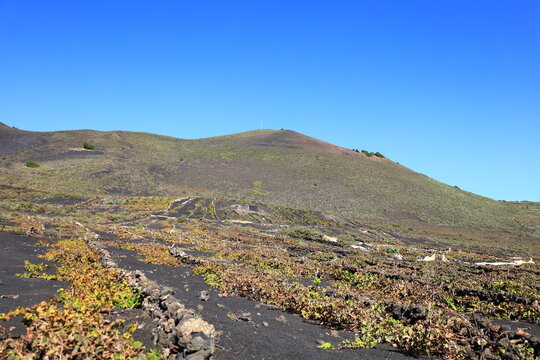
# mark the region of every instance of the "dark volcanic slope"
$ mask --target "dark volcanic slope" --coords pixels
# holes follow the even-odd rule
[[[530,235],[538,231],[534,219],[540,218],[540,206],[536,203],[511,203],[499,202],[457,189],[410,170],[387,159],[371,157],[287,130],[261,130],[207,139],[187,140],[143,133],[121,132],[100,132],[87,130],[44,133],[33,133],[0,126],[0,153],[4,155],[1,160],[0,179],[5,184],[72,193],[90,196],[97,193],[182,196],[188,194],[231,197],[296,208],[306,208],[350,217],[399,219],[404,218],[432,223],[498,229],[518,229]],[[41,163],[41,168],[29,169],[23,165],[28,159]],[[83,141],[97,146],[95,151],[82,150]],[[515,218],[524,219],[517,224]]]
[[[39,133],[23,131],[10,127],[0,122],[0,155],[8,154],[29,148],[36,146],[46,144],[46,136],[40,135]]]

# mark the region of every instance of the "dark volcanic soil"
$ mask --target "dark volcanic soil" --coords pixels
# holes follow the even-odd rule
[[[46,262],[37,256],[45,254],[46,248],[35,244],[39,239],[19,235],[0,233],[0,263],[2,264],[0,268],[0,312],[5,312],[16,308],[19,306],[30,306],[51,298],[57,295],[57,289],[68,286],[65,282],[47,280],[36,278],[19,278],[13,276],[16,274],[25,272],[24,265],[24,261],[27,260],[33,263]]]
[[[4,233],[0,233],[0,313],[7,312],[13,310],[20,306],[26,307],[34,305],[47,300],[57,295],[57,290],[63,287],[67,287],[68,283],[35,278],[22,278],[14,277],[15,274],[25,272],[24,261],[27,260],[33,263],[46,262],[37,256],[46,253],[46,248],[42,246],[37,245],[38,238]],[[18,336],[24,331],[24,327],[21,323],[21,319],[13,319],[8,322],[0,322],[0,326],[7,328],[14,326],[17,328],[10,334],[13,336]]]
[[[37,156],[32,159],[39,161],[52,161],[63,160],[76,159],[80,159],[98,156],[106,154],[102,151],[94,150],[93,151],[87,150],[70,150],[65,152],[52,155],[42,156]]]
[[[163,285],[172,287],[175,291],[175,296],[188,307],[198,310],[204,319],[213,324],[220,333],[214,358],[218,360],[259,359],[329,359],[413,359],[389,347],[363,350],[356,349],[326,350],[317,348],[320,341],[338,344],[341,340],[353,338],[353,333],[342,331],[333,331],[317,324],[309,323],[298,316],[284,312],[258,302],[236,296],[222,297],[213,289],[206,285],[201,277],[193,275],[190,267],[180,267],[174,268],[149,264],[139,261],[136,252],[110,247],[108,249],[121,268],[132,270],[142,270],[151,279]],[[208,291],[210,296],[208,301],[200,301],[199,296],[201,291]],[[242,313],[250,313],[244,320],[236,318]]]

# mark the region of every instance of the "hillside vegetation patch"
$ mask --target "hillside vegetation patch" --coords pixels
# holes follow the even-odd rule
[[[85,142],[83,145],[83,148],[87,150],[95,150],[95,146],[89,143]]]
[[[41,167],[39,166],[41,165],[36,162],[32,161],[28,161],[25,163],[26,167],[32,168],[36,168]]]
[[[282,233],[287,236],[298,239],[311,240],[322,240],[324,236],[321,232],[305,227],[299,226],[288,228],[281,230]]]
[[[370,152],[366,150],[362,150],[361,152],[368,157],[376,156],[377,157],[381,158],[385,158],[385,156],[379,152]]]

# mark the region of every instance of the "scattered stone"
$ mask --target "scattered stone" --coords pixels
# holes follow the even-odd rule
[[[210,296],[208,291],[204,290],[199,293],[199,300],[204,301],[208,301]]]
[[[174,295],[174,289],[172,287],[164,286],[163,286],[161,290],[161,297],[164,297],[168,295]]]
[[[144,296],[150,296],[150,295],[155,293],[158,288],[158,284],[152,281],[153,282],[149,282],[143,286],[141,290],[141,294]]]
[[[204,354],[196,353],[192,354],[191,354],[185,357],[186,360],[203,360],[207,359]]]
[[[164,321],[163,328],[167,333],[171,333],[175,326],[175,322],[174,319],[170,318],[165,322]]]
[[[265,321],[263,321],[262,324],[263,326],[268,327],[269,325],[269,323]]]
[[[211,338],[215,332],[214,326],[201,319],[193,318],[180,323],[177,325],[176,330],[178,335],[186,336],[192,333],[199,333],[197,332],[203,333]]]
[[[432,262],[437,260],[437,254],[433,254],[430,256],[425,256],[424,258],[420,259],[418,259],[418,261],[427,262]],[[444,259],[446,259],[445,257]]]
[[[249,312],[240,312],[238,316],[238,319],[244,321],[251,321],[251,313]]]
[[[0,298],[4,298],[13,299],[15,300],[19,298],[20,295],[16,294],[17,295],[1,295]]]
[[[358,245],[351,245],[350,244],[351,248],[358,250],[362,250],[361,251],[367,252],[370,250],[366,248],[366,247]]]
[[[284,315],[283,314],[281,315],[277,317],[276,316],[276,320],[283,323],[287,323],[288,321]]]
[[[333,243],[337,243],[338,241],[338,239],[337,238],[325,235],[324,235],[322,239],[324,241],[330,242]]]
[[[173,317],[174,315],[179,310],[184,309],[184,307],[180,302],[176,301],[168,301],[170,302],[166,303],[167,310],[167,314],[169,317]]]
[[[162,330],[158,330],[158,332],[154,334],[153,340],[155,344],[161,348],[168,348],[168,340],[167,333],[161,329]]]
[[[488,339],[487,341],[484,337],[478,339],[477,338],[476,343],[482,347],[485,347],[488,343]]]
[[[196,351],[207,350],[213,348],[213,343],[211,339],[206,335],[202,333],[197,333],[199,334],[195,334],[189,343],[187,349],[189,351]]]
[[[528,261],[521,260],[517,260],[510,262],[479,262],[475,263],[475,265],[480,266],[518,266],[525,264],[532,264],[536,263],[534,262],[531,257]]]
[[[172,332],[167,334],[167,338],[168,344],[176,344],[178,342],[178,338],[176,334],[177,333]]]
[[[240,320],[248,322],[252,320],[251,313],[249,312],[239,311],[235,311],[237,312],[228,312],[227,315],[230,318],[234,320]]]

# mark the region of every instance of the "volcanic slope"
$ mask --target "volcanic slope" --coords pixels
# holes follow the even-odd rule
[[[505,202],[495,201],[442,183],[404,167],[388,159],[367,155],[337,146],[288,130],[259,130],[224,136],[193,140],[180,139],[152,134],[120,131],[106,132],[87,130],[48,132],[34,132],[18,130],[0,123],[0,180],[3,184],[87,196],[99,194],[152,195],[184,196],[197,194],[213,198],[232,198],[288,207],[316,210],[333,215],[406,224],[410,222],[449,226],[464,226],[480,230],[506,230],[517,236],[537,238],[540,232],[540,204],[530,202]],[[24,164],[29,160],[37,162],[41,167],[31,169]],[[95,146],[95,150],[82,149],[85,142]]]

